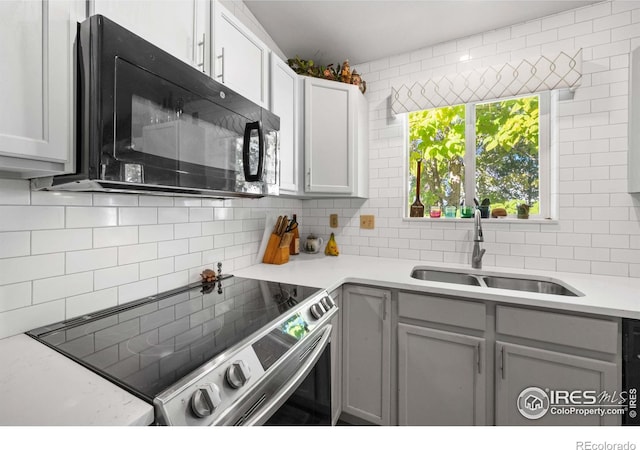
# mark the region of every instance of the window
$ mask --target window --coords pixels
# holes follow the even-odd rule
[[[527,205],[529,216],[533,218],[546,218],[550,217],[549,118],[550,94],[544,94],[480,103],[444,107],[408,113],[407,126],[409,147],[407,211],[411,211],[416,195],[418,161],[421,167],[419,197],[425,208],[425,215],[429,216],[430,207],[441,210],[448,206],[457,208],[447,208],[448,216],[460,217],[461,205],[474,205],[473,198],[485,203],[489,201],[491,210],[504,207],[509,217],[517,218],[519,205]]]

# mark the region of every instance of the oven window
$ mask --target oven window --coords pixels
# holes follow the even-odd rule
[[[331,389],[330,344],[327,345],[314,367],[301,384],[288,399],[272,416],[264,425],[331,425]]]

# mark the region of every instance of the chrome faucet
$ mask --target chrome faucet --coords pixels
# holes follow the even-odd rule
[[[482,269],[482,258],[487,249],[480,249],[480,242],[484,242],[481,221],[481,213],[479,209],[476,209],[474,215],[474,237],[473,239],[474,243],[472,255],[472,269]]]

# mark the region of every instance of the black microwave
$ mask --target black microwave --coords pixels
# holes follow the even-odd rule
[[[101,15],[94,15],[80,24],[78,34],[78,73],[77,106],[78,128],[75,173],[53,177],[50,185],[37,187],[54,190],[128,192],[152,194],[209,196],[214,197],[256,197],[279,194],[279,118],[203,73]]]

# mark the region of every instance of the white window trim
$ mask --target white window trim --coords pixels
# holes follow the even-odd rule
[[[540,214],[530,216],[530,219],[524,220],[513,217],[502,219],[493,219],[493,221],[503,223],[507,221],[511,223],[557,223],[559,206],[559,147],[558,112],[559,91],[548,91],[538,93],[465,104],[465,145],[475,142],[475,105],[538,95],[539,97],[539,182]],[[411,200],[409,190],[409,175],[408,154],[410,147],[408,128],[408,113],[398,115],[402,122],[404,147],[403,166],[403,220],[412,221],[458,222],[456,219],[432,219],[428,217],[420,218],[412,218],[408,216],[409,211],[406,206]],[[469,178],[468,173],[475,174],[475,149],[472,144],[472,149],[466,148],[464,160],[465,168],[465,203],[472,206],[475,193],[475,176]],[[424,207],[428,211],[428,204]]]

